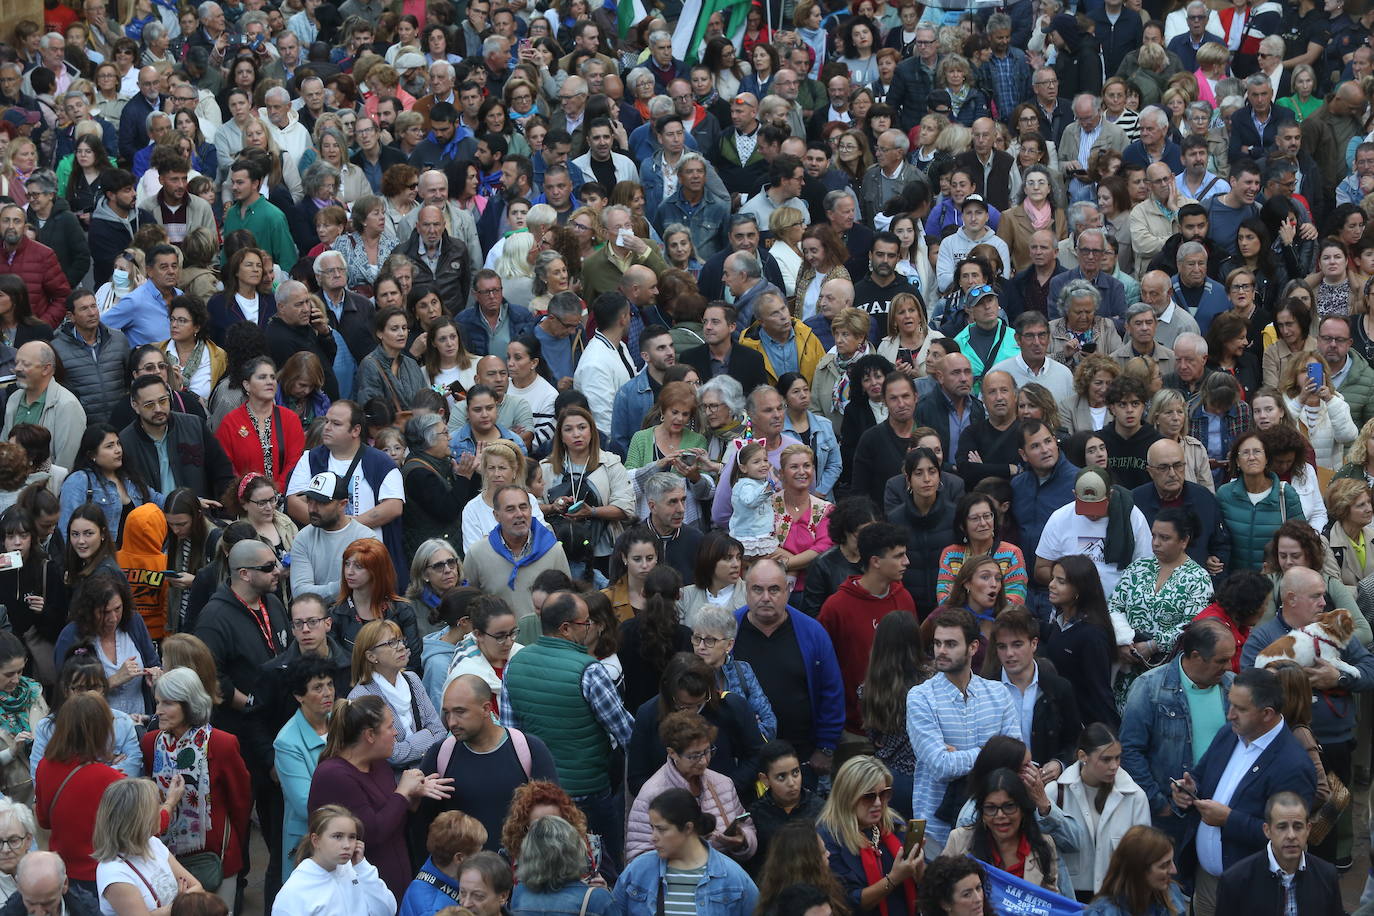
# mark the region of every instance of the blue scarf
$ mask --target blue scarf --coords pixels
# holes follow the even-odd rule
[[[512,568],[507,587],[513,590],[520,569],[541,559],[558,541],[551,530],[536,520],[531,519],[531,541],[529,550],[517,560],[506,545],[499,525],[494,527],[487,537],[489,542],[498,555],[512,563]]]

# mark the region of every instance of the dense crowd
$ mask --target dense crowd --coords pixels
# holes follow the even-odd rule
[[[0,42],[0,916],[235,916],[258,905],[273,916],[868,916],[980,916],[1031,905],[1098,916],[1341,913],[1374,739],[1374,17],[1333,0],[1011,0],[1007,2],[444,0],[48,0]],[[1361,908],[1374,913],[1374,859]]]

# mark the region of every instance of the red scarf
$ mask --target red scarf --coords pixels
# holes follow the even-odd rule
[[[995,846],[991,849],[992,864],[999,868],[1019,878],[1024,878],[1025,865],[1031,853],[1028,839],[1023,832],[1018,845],[1018,856],[1020,861],[1015,868],[1007,868],[1002,861],[1000,854]]]
[[[864,875],[868,886],[879,883],[885,877],[879,857],[878,849],[871,845],[866,845],[860,854]],[[900,855],[902,847],[895,834],[889,831],[879,840],[894,859]],[[910,879],[901,884],[906,898],[907,910],[909,914],[917,914],[915,885]],[[878,910],[881,916],[888,916],[888,908],[886,896],[878,903]]]

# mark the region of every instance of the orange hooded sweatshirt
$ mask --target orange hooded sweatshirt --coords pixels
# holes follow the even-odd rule
[[[163,549],[168,531],[165,517],[160,507],[153,503],[146,503],[132,510],[125,523],[122,548],[117,551],[116,559],[125,572],[132,595],[134,608],[142,617],[153,640],[161,640],[165,634],[167,610],[167,584],[164,572],[168,567],[168,559]]]

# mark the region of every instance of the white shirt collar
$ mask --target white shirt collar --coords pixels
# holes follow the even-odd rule
[[[1266,851],[1268,858],[1270,872],[1291,878],[1281,867],[1277,861],[1274,852],[1272,842],[1266,844]],[[1306,867],[1305,851],[1301,856],[1297,872],[1305,871]]]
[[[1243,738],[1238,740],[1238,748],[1242,748],[1248,750],[1256,747],[1262,753],[1268,747],[1277,736],[1280,731],[1285,727],[1285,722],[1280,718],[1278,722],[1267,732],[1258,737],[1251,742],[1245,742]]]

